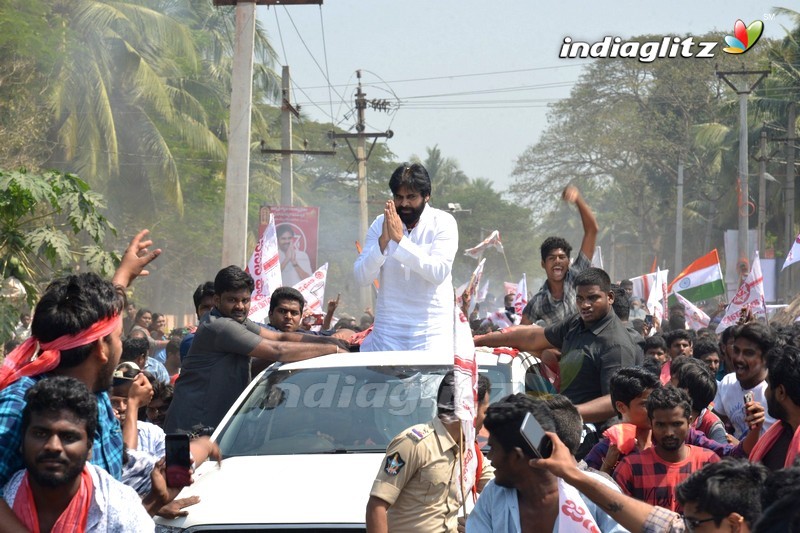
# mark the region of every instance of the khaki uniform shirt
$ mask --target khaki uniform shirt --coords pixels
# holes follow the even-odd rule
[[[392,533],[456,532],[457,528],[457,512],[461,501],[458,479],[458,447],[441,421],[437,418],[426,424],[416,425],[394,438],[387,448],[386,455],[373,485],[370,495],[380,498],[390,504],[388,511],[388,527]]]

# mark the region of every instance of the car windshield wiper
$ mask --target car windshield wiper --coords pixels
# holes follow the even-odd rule
[[[318,450],[305,452],[300,455],[313,454],[349,454],[355,451],[344,448],[333,448],[326,450]]]

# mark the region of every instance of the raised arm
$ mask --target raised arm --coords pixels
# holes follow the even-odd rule
[[[553,441],[553,451],[550,457],[546,459],[530,459],[530,466],[548,470],[554,475],[563,479],[570,485],[574,487],[600,507],[607,514],[623,527],[634,533],[645,532],[644,526],[649,516],[660,509],[651,505],[632,498],[614,490],[596,478],[590,476],[578,469],[574,458],[567,448],[555,433],[547,432],[547,436]],[[665,513],[674,519],[680,519],[679,515],[661,509]],[[671,531],[668,527],[664,527],[663,532]]]
[[[152,245],[152,240],[147,239],[148,230],[144,229],[139,232],[130,242],[123,255],[119,266],[115,272],[112,281],[114,284],[124,287],[128,287],[136,277],[149,275],[149,271],[145,270],[146,266],[161,254],[161,249],[149,250]]]
[[[354,266],[354,273],[356,281],[361,286],[367,286],[379,277],[380,269],[384,263],[386,258],[381,248],[379,241],[382,235],[384,223],[382,217],[378,217],[369,228],[367,233],[362,251],[356,260]]]
[[[595,249],[597,235],[599,231],[599,226],[593,212],[576,187],[572,185],[568,185],[564,190],[561,197],[567,202],[576,205],[580,215],[584,231],[584,235],[581,245],[581,251],[588,259],[592,259]]]
[[[536,325],[527,325],[525,326],[512,326],[498,331],[492,332],[482,335],[475,335],[474,340],[475,346],[496,347],[512,347],[524,351],[538,353],[545,349],[557,348],[546,339],[543,327]]]

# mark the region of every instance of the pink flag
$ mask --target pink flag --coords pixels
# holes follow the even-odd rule
[[[493,247],[501,253],[504,253],[502,242],[501,244],[500,235],[498,230],[494,230],[491,234],[475,247],[465,250],[464,254],[476,259],[480,258],[486,249]]]
[[[791,248],[787,254],[786,259],[781,270],[798,261],[800,261],[800,235],[798,235],[793,243]]]
[[[515,284],[508,282],[504,282],[504,295],[509,294],[516,294],[517,290],[517,284]]]
[[[685,319],[687,328],[695,330],[708,327],[711,318],[701,309],[677,292],[673,292],[679,303],[683,304],[685,308]]]
[[[478,371],[472,334],[467,319],[458,307],[454,307],[454,400],[455,416],[461,421],[463,441],[460,445],[463,452],[459,473],[462,485],[462,494],[470,493],[475,482],[478,462],[474,443],[476,438],[474,423],[477,412],[477,401]]]
[[[248,318],[256,322],[266,323],[271,293],[282,284],[279,255],[276,232],[273,215],[270,213],[269,224],[263,232],[255,249],[248,263],[247,269],[255,281],[255,288],[251,297],[251,305]]]
[[[523,310],[528,303],[527,296],[527,289],[526,274],[523,273],[522,278],[517,285],[514,300],[515,313],[521,316]]]
[[[742,283],[734,297],[728,306],[725,314],[715,332],[720,333],[728,327],[736,324],[741,314],[743,308],[749,307],[753,315],[757,318],[766,319],[766,308],[763,283],[763,278],[758,251],[756,251],[749,274]]]
[[[304,313],[319,314],[326,314],[323,305],[328,263],[325,263],[310,276],[302,280],[293,286],[304,296],[305,303]]]
[[[480,285],[486,259],[482,258],[473,273],[466,287],[462,292],[462,296],[466,291],[470,298],[469,312],[472,312],[478,302],[478,289]]]

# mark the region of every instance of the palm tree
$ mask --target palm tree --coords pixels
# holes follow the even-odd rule
[[[183,208],[180,163],[175,154],[177,148],[222,164],[226,154],[226,120],[230,89],[229,71],[233,36],[230,10],[219,11],[203,3],[176,0],[148,1],[57,0],[51,8],[60,23],[62,59],[56,66],[49,96],[55,122],[50,138],[57,148],[49,164],[79,173],[100,190],[121,193],[126,205],[148,213],[162,205],[161,197],[181,213]],[[265,36],[259,33],[259,60],[269,60],[270,54]],[[267,65],[260,64],[260,87],[274,86],[267,73]]]

